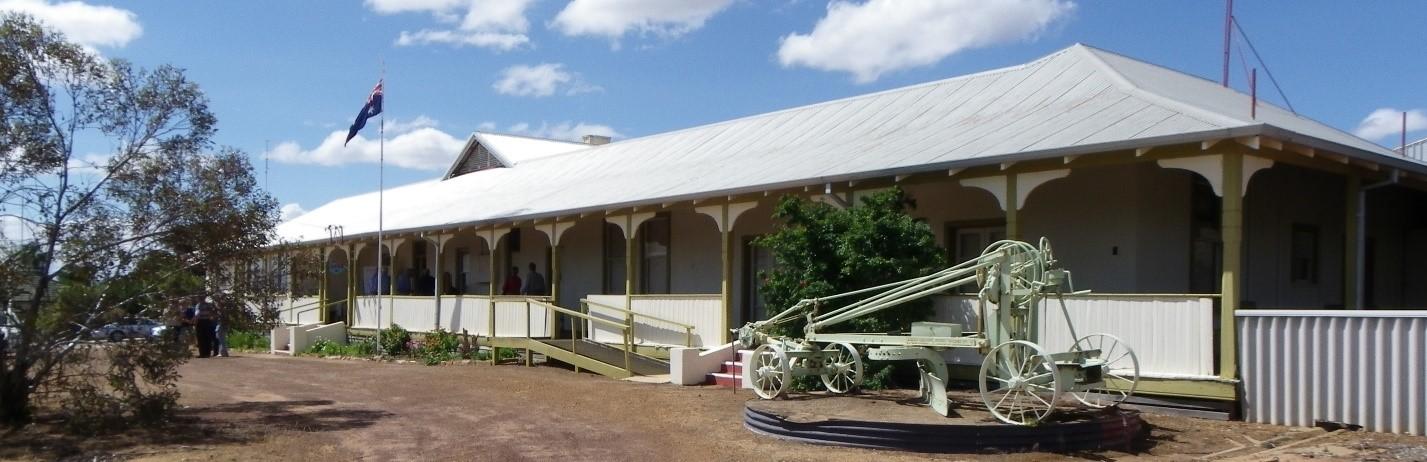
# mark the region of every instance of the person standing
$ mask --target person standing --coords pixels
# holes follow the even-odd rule
[[[215,321],[214,332],[214,339],[211,353],[215,356],[228,357],[229,352],[226,335],[228,328],[226,321],[225,323],[224,309],[219,307],[218,303],[212,303],[213,311],[213,316]]]
[[[545,295],[546,289],[546,285],[544,277],[536,270],[536,264],[532,261],[529,265],[529,271],[526,277],[522,294],[527,295]]]
[[[522,282],[518,274],[520,269],[516,266],[512,266],[503,284],[502,291],[502,295],[519,295],[522,288]]]
[[[194,313],[196,304],[182,309],[176,324],[174,335],[174,340],[178,343],[183,344],[187,344],[188,340],[186,336],[194,323]],[[185,300],[178,300],[178,304],[182,305]]]
[[[195,331],[199,352],[199,358],[209,358],[212,354],[215,341],[215,306],[213,305],[211,297],[206,297],[194,305]]]

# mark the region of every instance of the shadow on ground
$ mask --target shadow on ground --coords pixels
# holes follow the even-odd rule
[[[42,418],[24,428],[8,430],[0,434],[0,459],[32,458],[46,460],[109,460],[126,459],[154,452],[172,452],[176,449],[197,449],[216,446],[249,444],[283,432],[328,432],[365,428],[393,415],[388,412],[338,406],[331,400],[296,400],[292,401],[248,401],[185,408],[177,411],[169,422],[155,427],[131,427],[95,435],[70,434],[63,430],[63,421],[54,417]]]

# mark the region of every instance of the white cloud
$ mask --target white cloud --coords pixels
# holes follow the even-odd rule
[[[508,51],[529,43],[529,38],[524,34],[515,34],[492,32],[472,32],[445,30],[423,30],[414,32],[402,31],[394,43],[399,46],[410,46],[432,44],[445,44],[455,46],[470,46],[493,49],[500,51]]]
[[[1362,120],[1353,132],[1356,136],[1366,139],[1375,141],[1390,135],[1396,135],[1402,132],[1402,113],[1407,112],[1407,131],[1412,132],[1427,129],[1427,114],[1422,109],[1402,110],[1388,107],[1375,110]]]
[[[491,86],[498,92],[505,95],[544,97],[562,91],[568,95],[598,91],[603,88],[584,82],[580,75],[565,70],[562,63],[543,63],[536,65],[514,65],[503,70],[500,79]]]
[[[137,19],[137,15],[130,11],[109,6],[92,5],[78,1],[52,3],[46,0],[0,0],[0,11],[16,11],[30,14],[42,22],[65,34],[69,39],[82,45],[93,47],[122,47],[142,35],[143,30]]]
[[[68,165],[72,173],[76,173],[82,175],[97,175],[105,172],[112,157],[112,154],[97,154],[91,153],[73,157],[69,160]]]
[[[783,37],[778,52],[779,62],[785,67],[802,66],[821,70],[850,72],[858,83],[872,82],[887,72],[932,64],[960,51],[1033,38],[1055,21],[1068,15],[1075,7],[1069,0],[870,0],[863,3],[835,0],[828,4],[828,14],[819,20],[809,34],[794,33]]]
[[[410,46],[430,44],[445,44],[453,46],[472,46],[504,51],[515,49],[531,42],[526,32],[530,25],[525,16],[525,10],[534,0],[367,0],[367,7],[380,14],[421,13],[429,14],[444,27],[401,32],[394,43],[399,46]]]
[[[388,165],[419,170],[445,170],[464,147],[465,139],[454,137],[434,127],[439,123],[423,115],[409,122],[395,121],[388,124],[388,138],[385,143],[385,161]],[[278,144],[268,152],[269,159],[284,163],[332,166],[356,163],[377,163],[381,157],[381,140],[368,138],[359,134],[345,146],[342,145],[348,131],[344,128],[332,132],[316,147],[306,150],[296,141],[286,141]],[[368,127],[369,134],[373,127]]]
[[[701,28],[708,19],[731,5],[734,0],[573,0],[560,11],[550,25],[568,36],[601,36],[616,40],[631,31],[668,36],[677,36]]]
[[[440,122],[425,115],[418,115],[415,119],[408,121],[393,118],[390,122],[386,123],[386,130],[392,134],[398,134],[410,132],[422,128],[434,128],[439,126]]]
[[[607,125],[565,121],[553,124],[542,122],[537,126],[524,122],[511,125],[505,130],[510,133],[542,138],[573,141],[581,141],[584,135],[593,135],[606,136],[612,138],[621,138],[625,136]],[[488,122],[481,125],[495,126]]]
[[[458,7],[465,1],[461,0],[366,0],[367,6],[378,13],[389,14],[412,12],[442,12],[449,11]]]
[[[309,212],[298,203],[289,203],[281,206],[280,211],[280,221],[286,222]]]
[[[18,217],[16,212],[0,210],[5,215],[0,215],[0,241],[7,241],[10,243],[18,243],[28,241],[35,238],[36,232],[36,227]],[[27,218],[35,218],[31,216]]]

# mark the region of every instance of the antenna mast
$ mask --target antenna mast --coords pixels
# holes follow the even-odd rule
[[[1225,20],[1224,29],[1223,49],[1222,72],[1222,78],[1221,85],[1227,88],[1229,85],[1231,32],[1233,25],[1233,0],[1226,0]]]

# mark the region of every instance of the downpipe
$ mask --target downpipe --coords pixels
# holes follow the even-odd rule
[[[1386,180],[1363,186],[1359,190],[1357,199],[1358,203],[1356,218],[1357,240],[1354,244],[1356,248],[1355,257],[1355,281],[1356,291],[1353,309],[1358,310],[1364,309],[1365,292],[1369,289],[1365,287],[1365,256],[1367,201],[1367,194],[1372,190],[1398,184],[1400,177],[1400,170],[1393,169]]]

